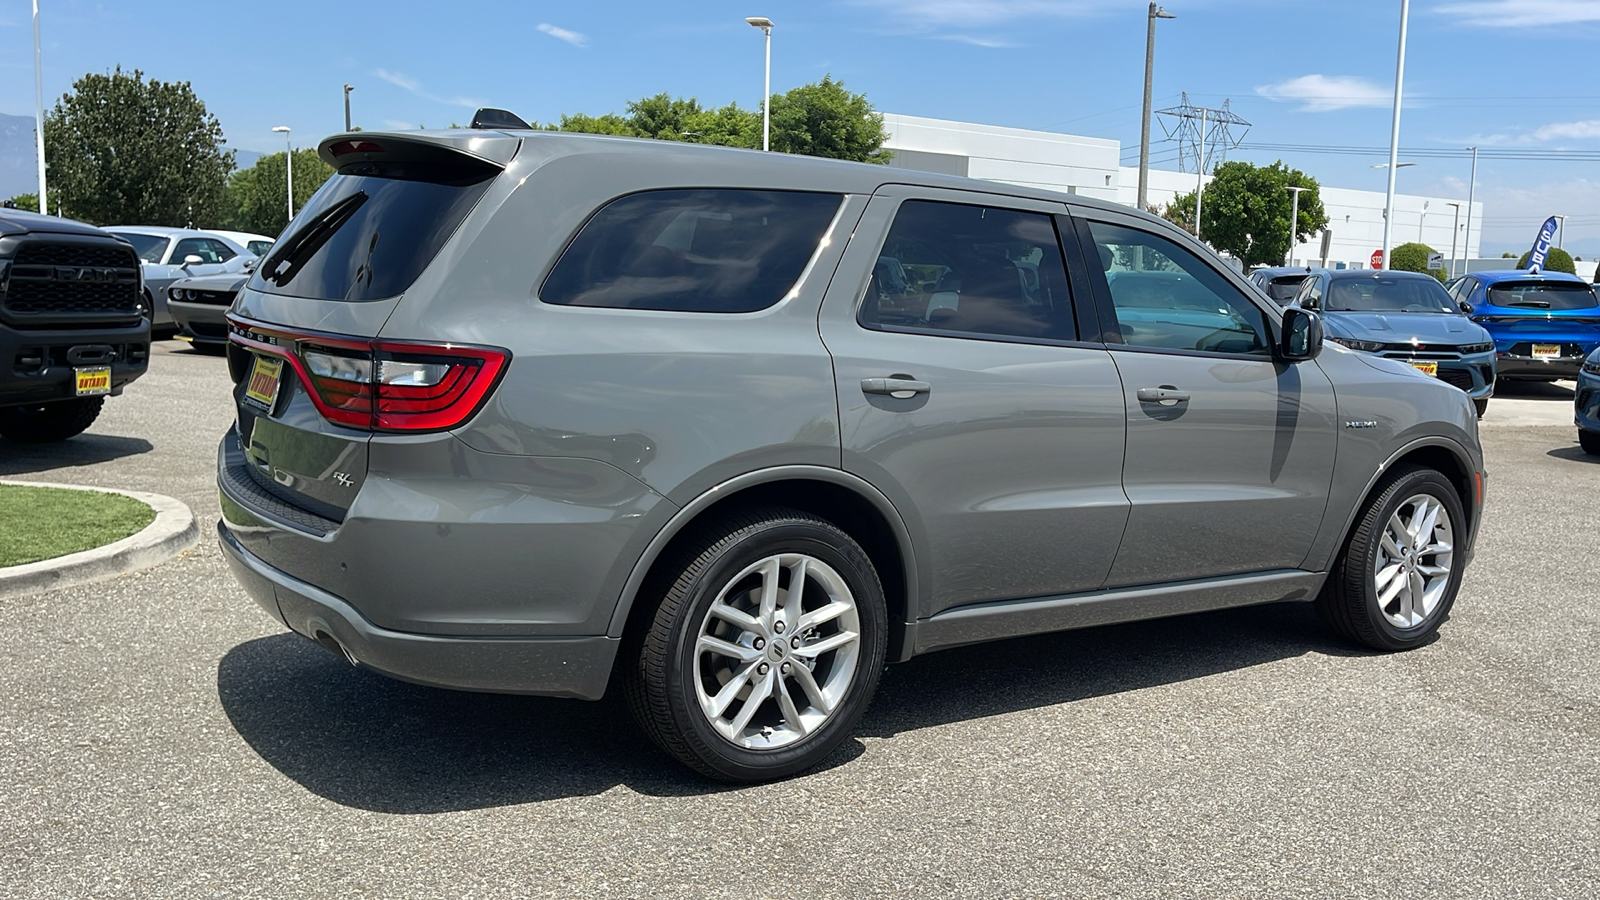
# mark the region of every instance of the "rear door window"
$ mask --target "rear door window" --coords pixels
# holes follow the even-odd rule
[[[900,205],[877,261],[858,318],[868,328],[1071,341],[1076,335],[1062,252],[1051,216],[1039,213],[933,201],[910,200]]]
[[[730,189],[668,189],[635,194],[612,201],[590,219],[560,258],[540,289],[539,300],[557,305],[712,313],[747,313],[772,307],[793,288],[840,207],[842,195],[831,193]]]
[[[408,289],[482,196],[499,168],[465,159],[458,163],[366,162],[340,168],[296,215],[287,233],[274,245],[272,254],[256,270],[249,285],[253,289],[314,299],[362,302],[395,297]]]
[[[1491,285],[1488,290],[1488,302],[1494,306],[1549,311],[1597,308],[1600,304],[1591,285],[1576,282],[1554,281],[1543,282],[1532,281],[1507,281]]]

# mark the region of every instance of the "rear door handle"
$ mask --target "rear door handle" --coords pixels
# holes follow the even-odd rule
[[[905,399],[920,393],[928,393],[932,390],[929,383],[901,377],[867,378],[861,380],[861,390],[867,394],[885,394],[901,399]]]
[[[1172,401],[1187,401],[1191,399],[1190,392],[1178,390],[1174,387],[1169,385],[1165,385],[1158,388],[1141,388],[1136,391],[1137,399],[1142,402],[1157,403]]]

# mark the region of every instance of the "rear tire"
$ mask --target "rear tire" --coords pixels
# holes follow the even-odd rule
[[[1600,431],[1584,430],[1580,429],[1578,433],[1578,438],[1580,445],[1584,452],[1591,455],[1600,456]]]
[[[0,408],[0,435],[10,440],[25,443],[44,443],[64,440],[80,434],[94,422],[103,407],[104,397],[87,397],[53,402]]]
[[[660,597],[652,619],[623,649],[624,685],[634,717],[656,744],[686,765],[711,778],[732,782],[755,782],[787,777],[820,764],[850,735],[869,705],[886,657],[887,617],[884,595],[871,561],[857,543],[831,522],[790,508],[764,508],[733,516],[702,532],[665,563],[654,590],[640,597],[642,603]],[[800,592],[791,590],[797,577],[803,582]]]
[[[1397,467],[1381,483],[1358,518],[1315,604],[1319,615],[1332,630],[1345,639],[1382,651],[1407,651],[1431,641],[1447,617],[1461,583],[1462,558],[1454,546],[1466,536],[1467,524],[1454,486],[1438,471],[1416,466]]]

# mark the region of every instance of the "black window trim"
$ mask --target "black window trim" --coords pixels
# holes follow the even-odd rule
[[[1236,292],[1262,313],[1267,330],[1268,350],[1266,354],[1239,353],[1146,347],[1127,344],[1122,338],[1119,328],[1106,327],[1101,334],[1107,349],[1191,357],[1280,362],[1282,309],[1263,307],[1256,297],[1260,294],[1234,284]],[[1176,243],[1229,283],[1244,280],[1244,276],[1215,264],[1205,256],[1210,250],[1188,246],[1174,235],[1162,233],[1162,229],[1131,216],[1124,217],[1111,212],[1075,207],[1072,211],[1081,253],[1095,244],[1089,225],[1090,221],[1142,231],[1164,237]],[[1102,320],[1120,325],[1102,269],[1088,275],[1093,284],[1093,298]]]
[[[866,322],[863,317],[867,291],[872,287],[870,274],[856,296],[853,308],[854,319],[859,327],[871,331],[1007,343],[1103,350],[1103,342],[1085,338],[1085,334],[1099,336],[1099,323],[1091,304],[1078,302],[1079,296],[1089,296],[1087,280],[1076,244],[1063,229],[1071,227],[1071,216],[1061,212],[1050,212],[994,202],[973,202],[991,198],[1002,201],[1010,199],[1005,195],[982,193],[965,200],[954,198],[941,191],[938,196],[907,195],[892,198],[894,205],[874,244],[874,259],[881,254],[896,218],[905,203],[915,201],[974,206],[1042,216],[1050,220],[1066,270],[1068,298],[1076,337],[1069,339],[1014,336]]]

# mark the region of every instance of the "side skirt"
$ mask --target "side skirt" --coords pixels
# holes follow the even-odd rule
[[[1313,599],[1328,574],[1295,570],[1276,570],[1266,572],[1149,586],[1128,587],[1052,597],[982,603],[954,608],[920,621],[915,631],[915,653],[1039,633],[1067,630],[1257,604]]]

